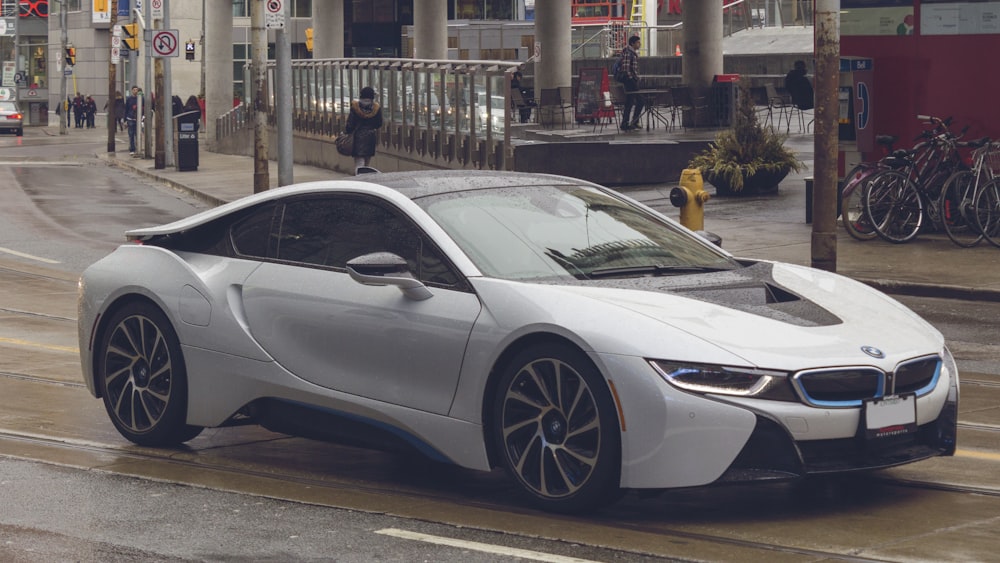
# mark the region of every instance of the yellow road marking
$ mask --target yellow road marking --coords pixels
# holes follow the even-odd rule
[[[52,345],[12,338],[0,337],[0,343],[26,347],[42,349],[46,350],[79,354],[79,347],[71,346]]]
[[[958,449],[955,453],[956,457],[964,457],[987,460],[994,461],[1000,461],[1000,453]]]

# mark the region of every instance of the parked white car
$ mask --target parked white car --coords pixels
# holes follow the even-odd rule
[[[800,266],[735,258],[672,220],[607,188],[567,177],[499,172],[448,171],[365,175],[351,180],[301,184],[257,194],[168,225],[129,231],[128,243],[87,269],[81,279],[79,334],[84,377],[92,394],[103,399],[111,420],[124,437],[140,445],[172,445],[192,439],[204,428],[251,420],[277,432],[418,452],[436,460],[485,471],[503,465],[535,505],[554,511],[589,510],[613,501],[625,489],[687,487],[889,467],[955,452],[959,375],[941,334],[911,311],[880,292],[845,277]]]

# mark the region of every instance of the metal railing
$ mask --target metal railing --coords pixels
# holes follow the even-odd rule
[[[464,167],[504,169],[510,137],[510,78],[520,63],[508,61],[461,61],[398,59],[352,59],[297,60],[292,63],[292,116],[293,132],[331,140],[345,128],[352,102],[364,86],[372,87],[382,108],[383,126],[379,136],[380,154],[447,168]],[[220,139],[252,125],[251,110],[244,103],[217,120],[217,134]],[[275,119],[274,86],[275,68],[273,61],[268,69],[269,97],[266,104],[272,124]]]

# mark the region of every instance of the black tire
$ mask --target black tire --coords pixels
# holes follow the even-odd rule
[[[187,425],[187,382],[185,365],[178,338],[165,315],[154,305],[144,302],[133,302],[111,313],[96,351],[97,363],[96,379],[108,414],[117,430],[128,440],[143,446],[171,446],[180,444],[194,438],[202,431],[201,427]]]
[[[977,194],[973,205],[976,224],[986,240],[995,246],[1000,247],[1000,178],[996,178],[982,186]]]
[[[552,512],[573,512],[597,509],[617,500],[620,494],[621,439],[616,410],[605,381],[597,369],[585,354],[565,343],[529,347],[520,352],[504,367],[493,402],[491,431],[506,470],[535,506]]]
[[[844,178],[845,183],[841,197],[841,221],[847,233],[854,239],[863,241],[872,240],[878,236],[874,228],[868,223],[864,211],[864,191],[877,165],[862,163],[854,167]]]
[[[23,137],[23,128],[20,128],[16,130],[16,136],[21,137]]]
[[[908,242],[917,236],[923,223],[924,216],[923,201],[913,183],[903,174],[896,171],[888,170],[877,173],[871,180],[866,190],[864,201],[865,216],[881,238],[891,243],[903,243]]]
[[[976,174],[971,171],[966,170],[953,173],[945,183],[938,202],[941,223],[946,234],[956,245],[967,248],[976,246],[983,240],[983,236],[976,222],[974,203],[976,180]]]

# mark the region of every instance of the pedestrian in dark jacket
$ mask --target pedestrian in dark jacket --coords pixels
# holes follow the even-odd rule
[[[88,95],[85,100],[84,112],[85,116],[86,128],[96,128],[95,119],[97,109],[97,105],[93,97]]]
[[[83,128],[85,120],[85,99],[82,94],[78,92],[76,96],[73,99],[73,106],[74,124],[75,128]]]
[[[354,135],[353,152],[356,174],[359,168],[369,166],[372,157],[375,153],[378,139],[378,132],[383,123],[380,105],[374,101],[375,93],[373,88],[365,86],[361,91],[359,99],[351,102],[351,108],[345,129],[346,133]]]
[[[116,95],[114,105],[115,118],[119,131],[125,131],[125,116],[126,110],[124,97],[120,91],[116,91]]]
[[[621,81],[626,92],[626,100],[624,106],[621,127],[623,131],[638,128],[644,104],[641,96],[636,93],[639,89],[639,81],[638,52],[641,43],[640,36],[631,36],[621,55]]]

